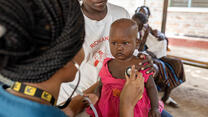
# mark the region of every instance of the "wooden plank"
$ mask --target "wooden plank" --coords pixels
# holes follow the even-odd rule
[[[181,61],[185,64],[194,66],[208,69],[208,62],[205,62],[191,59],[182,57],[175,56],[171,55],[167,55],[167,57],[172,57],[177,58],[181,60],[183,60]]]

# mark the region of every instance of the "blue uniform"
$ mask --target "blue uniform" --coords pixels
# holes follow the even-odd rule
[[[42,104],[25,99],[14,95],[7,92],[2,84],[1,86],[0,84],[0,117],[67,117],[61,110],[55,107]]]

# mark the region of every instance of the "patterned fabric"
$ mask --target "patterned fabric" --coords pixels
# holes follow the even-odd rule
[[[125,83],[125,80],[123,79],[117,79],[113,77],[109,71],[108,66],[108,61],[112,59],[107,58],[107,59],[104,60],[103,66],[99,74],[101,78],[102,86],[101,96],[98,103],[95,106],[98,112],[99,117],[119,117],[119,104],[120,102],[119,97],[123,87]],[[143,96],[138,102],[135,107],[134,112],[134,116],[137,117],[148,117],[148,113],[151,107],[149,98],[147,92],[146,88],[144,88],[144,91]],[[139,72],[143,73],[144,81],[146,83],[149,77],[150,76],[146,74],[144,70]],[[93,113],[89,108],[87,111],[91,116],[94,116]],[[160,111],[161,113],[163,109],[163,105],[161,105],[160,107]]]
[[[159,69],[159,71],[158,75],[155,79],[155,82],[159,89],[160,90],[165,90],[163,89],[167,86],[171,89],[172,89],[178,86],[184,82],[185,82],[185,75],[183,65],[181,61],[181,60],[174,58],[167,57],[163,57],[159,59],[155,59],[154,62],[158,65]]]

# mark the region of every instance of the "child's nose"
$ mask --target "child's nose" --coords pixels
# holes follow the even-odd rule
[[[123,50],[123,45],[122,44],[118,44],[117,50]]]

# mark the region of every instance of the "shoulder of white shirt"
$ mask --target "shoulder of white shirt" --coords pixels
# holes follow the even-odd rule
[[[110,11],[120,15],[124,15],[124,19],[126,17],[130,18],[130,14],[128,12],[125,8],[114,4],[108,3],[107,2],[107,7],[108,5],[109,9],[114,9]]]

